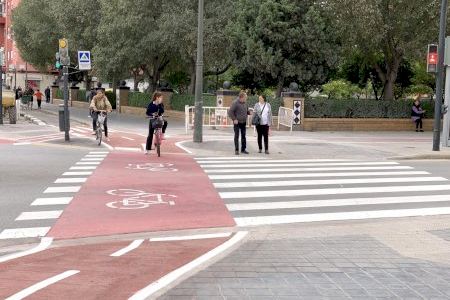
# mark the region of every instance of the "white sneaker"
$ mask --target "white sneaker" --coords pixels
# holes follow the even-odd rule
[[[149,153],[149,151],[147,150],[143,153],[146,155],[150,154]]]

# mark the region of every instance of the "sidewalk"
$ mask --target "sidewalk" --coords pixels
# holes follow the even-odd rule
[[[250,239],[232,254],[185,281],[158,299],[165,300],[199,300],[203,299],[252,300],[278,299],[282,300],[343,299],[450,299],[450,255],[448,251],[450,244],[450,221],[445,217],[420,218],[363,222],[293,225],[262,229],[252,232]]]

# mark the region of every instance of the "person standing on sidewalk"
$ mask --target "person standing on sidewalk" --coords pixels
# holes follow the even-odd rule
[[[246,103],[247,99],[247,94],[243,91],[241,91],[238,99],[234,100],[229,110],[229,118],[233,121],[234,127],[234,132],[235,154],[239,156],[239,132],[241,135],[241,153],[246,154],[250,154],[246,150],[246,130],[247,120],[249,113],[248,103]]]
[[[37,103],[38,107],[38,109],[41,109],[42,97],[44,96],[40,91],[38,88],[37,90],[34,94],[34,96],[36,96]]]
[[[50,88],[48,85],[44,92],[46,99],[46,103],[50,103],[50,97],[51,93]]]
[[[426,111],[422,109],[421,104],[419,99],[417,99],[414,103],[412,108],[411,117],[412,115],[412,120],[416,125],[416,132],[424,132],[423,129],[423,120],[424,114]]]
[[[259,95],[259,102],[255,104],[254,111],[254,115],[256,115],[259,124],[255,125],[257,130],[258,138],[257,138],[259,149],[259,153],[262,153],[262,140],[264,137],[265,154],[269,154],[269,137],[268,139],[270,126],[272,123],[272,117],[271,104],[267,103],[267,99],[265,95]]]

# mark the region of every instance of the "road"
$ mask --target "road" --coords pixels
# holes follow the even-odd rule
[[[101,147],[95,144],[87,116],[80,110],[75,110],[70,143],[63,142],[63,134],[58,131],[53,106],[48,111],[31,113],[40,120],[37,125],[24,122],[0,127],[0,179],[2,183],[0,200],[0,298],[20,299],[21,295],[31,295],[38,299],[56,299],[62,294],[68,299],[143,299],[160,296],[167,292],[166,299],[202,299],[236,299],[262,299],[264,292],[271,300],[283,290],[283,296],[289,296],[286,286],[254,289],[260,284],[270,285],[271,279],[265,276],[272,272],[292,273],[294,263],[283,251],[292,254],[299,247],[331,255],[322,248],[331,241],[323,241],[308,248],[309,240],[291,240],[293,232],[305,232],[305,226],[318,226],[316,232],[327,233],[342,227],[345,236],[355,235],[355,222],[361,222],[357,227],[361,232],[365,230],[400,253],[405,250],[396,243],[371,229],[371,222],[378,222],[380,227],[398,226],[398,230],[409,230],[401,236],[411,236],[410,248],[418,247],[413,238],[414,222],[425,222],[450,214],[450,174],[445,161],[427,160],[388,160],[375,148],[351,157],[353,149],[344,142],[343,147],[322,152],[310,148],[307,157],[292,154],[296,146],[291,138],[281,135],[275,138],[273,155],[230,156],[225,149],[230,142],[222,132],[209,136],[220,150],[191,148],[195,154],[187,153],[178,143],[190,138],[183,134],[184,128],[174,121],[163,147],[163,157],[145,156],[141,145],[145,142],[146,120],[135,117],[115,116],[111,126],[111,141]],[[350,242],[364,254],[380,246],[373,242],[360,246],[367,240],[347,237],[341,243]],[[364,279],[362,275],[330,265],[327,269],[314,266],[314,272],[324,273],[336,272]],[[228,259],[211,266],[211,270],[193,277],[186,285],[182,281],[238,248]],[[320,286],[310,293],[296,290],[293,297],[326,296]],[[220,288],[212,290],[201,284],[220,276]],[[274,270],[263,261],[266,255],[280,264]],[[434,238],[429,238],[435,250],[448,249]],[[312,265],[300,270],[305,279],[311,275]],[[439,234],[445,235],[446,227],[436,220]],[[332,275],[325,275],[327,279],[340,280]],[[352,292],[344,292],[346,298],[352,298]],[[302,260],[307,251],[294,259]],[[345,261],[353,266],[362,262]],[[270,237],[264,235],[267,230],[273,232]],[[390,254],[389,259],[403,259]],[[241,290],[230,291],[238,284]],[[423,215],[430,219],[415,219]],[[420,261],[408,262],[420,266]],[[410,293],[420,295],[419,289]],[[368,261],[376,258],[363,256]],[[366,295],[377,297],[375,292]],[[266,249],[275,249],[273,254]]]

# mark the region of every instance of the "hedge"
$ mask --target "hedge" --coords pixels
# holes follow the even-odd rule
[[[146,93],[134,92],[130,92],[129,97],[129,106],[135,107],[139,107],[146,108],[150,102],[152,96]]]
[[[308,118],[410,118],[411,116],[412,101],[401,100],[391,101],[384,101],[356,99],[340,100],[330,99],[315,98],[305,100],[305,117]],[[422,101],[422,106],[426,111],[426,118],[433,118],[434,106],[434,101],[428,100]]]
[[[105,94],[111,104],[113,109],[116,109],[116,94],[111,91],[106,91]]]

